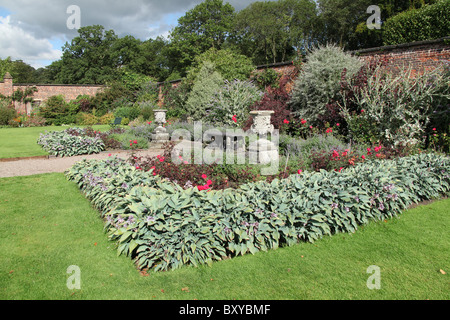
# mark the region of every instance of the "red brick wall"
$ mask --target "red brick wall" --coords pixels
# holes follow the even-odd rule
[[[65,97],[66,101],[70,101],[76,99],[80,95],[84,95],[95,96],[95,94],[104,88],[104,86],[82,85],[50,85],[18,84],[12,86],[12,90],[6,95],[10,96],[12,92],[19,89],[24,90],[30,87],[36,87],[38,91],[34,93],[33,97],[34,101],[41,102],[45,101],[52,96],[61,95]],[[31,105],[20,104],[16,103],[16,109],[21,112],[31,113]],[[1,89],[1,82],[0,87]]]
[[[386,68],[391,72],[396,73],[401,69],[411,67],[412,69],[412,75],[421,74],[425,71],[429,71],[435,68],[440,64],[444,62],[450,63],[450,37],[446,37],[446,38],[428,41],[423,41],[405,44],[368,49],[358,51],[353,53],[359,56],[362,60],[367,62],[373,59],[384,59],[388,62]]]

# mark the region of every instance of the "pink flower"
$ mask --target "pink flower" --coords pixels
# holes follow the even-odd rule
[[[206,180],[207,179],[207,175],[205,173],[204,175],[203,173],[202,178]]]
[[[340,123],[337,123],[336,126],[339,127],[340,125]]]
[[[331,133],[334,131],[330,128],[329,127],[326,131],[327,135],[329,133]]]
[[[113,154],[108,154],[108,157],[111,157],[112,155]]]
[[[138,144],[137,140],[134,140],[133,142],[134,144]]]
[[[313,129],[313,126],[311,124],[310,129]]]
[[[232,117],[232,121],[236,123],[237,123],[237,115],[235,115]]]
[[[301,119],[301,124],[303,125],[307,123],[307,121],[303,119]]]
[[[376,156],[377,158],[381,158],[381,154],[376,154]]]
[[[365,160],[366,159],[365,155],[362,155],[362,159]]]
[[[435,131],[438,129],[434,128],[431,130]]]
[[[212,185],[212,181],[210,180],[207,181],[207,186],[211,186]]]
[[[298,169],[298,174],[302,174],[303,171],[300,169],[299,171]]]

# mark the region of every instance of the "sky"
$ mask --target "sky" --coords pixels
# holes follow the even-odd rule
[[[61,58],[63,45],[77,35],[77,30],[67,26],[73,26],[74,11],[68,11],[69,6],[77,6],[80,10],[80,18],[81,26],[102,25],[108,30],[113,30],[119,36],[131,35],[142,40],[153,39],[159,36],[167,37],[169,33],[177,24],[178,19],[203,0],[63,0],[0,0],[0,58],[4,59],[10,56],[12,60],[22,60],[35,68],[44,67]],[[243,9],[256,0],[224,0],[229,3],[238,11]]]

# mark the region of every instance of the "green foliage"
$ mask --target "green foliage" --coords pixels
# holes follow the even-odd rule
[[[109,159],[105,161],[87,160],[78,163],[67,172],[68,179],[75,182],[106,220],[105,228],[111,239],[117,243],[118,253],[132,257],[139,268],[160,271],[179,268],[185,265],[197,266],[226,258],[293,245],[301,241],[313,242],[323,236],[346,232],[355,232],[359,226],[367,224],[373,220],[384,220],[397,215],[413,203],[442,196],[450,191],[450,158],[431,154],[422,154],[416,156],[398,159],[394,161],[371,161],[340,172],[331,171],[307,172],[281,180],[274,180],[270,183],[263,181],[247,184],[236,190],[232,189],[204,192],[197,189],[184,189],[149,172],[143,172],[119,159]]]
[[[190,83],[194,82],[198,75],[205,61],[208,61],[214,64],[216,70],[225,80],[232,81],[236,79],[243,81],[248,80],[255,68],[251,61],[252,60],[245,56],[226,49],[219,50],[215,48],[212,48],[196,57],[191,67],[189,68],[186,81]]]
[[[6,98],[2,99],[1,97],[0,100],[0,125],[8,125],[12,119],[13,120],[17,115],[17,113],[11,100]]]
[[[184,75],[187,69],[193,62],[195,57],[205,52],[211,48],[222,49],[223,46],[232,27],[235,15],[235,11],[233,6],[220,0],[206,0],[196,6],[182,17],[178,20],[178,24],[172,31],[170,35],[171,42],[169,52],[172,62],[175,66],[175,69]]]
[[[270,68],[265,68],[262,72],[258,72],[254,78],[255,80],[258,84],[261,89],[265,89],[268,87],[273,87],[275,88],[279,86],[280,76],[275,70]]]
[[[307,61],[304,65],[298,78],[295,82],[290,103],[290,108],[297,113],[298,117],[308,120],[308,122],[313,123],[317,121],[319,116],[325,114],[326,110],[326,106],[332,99],[336,99],[339,92],[342,73],[345,69],[350,77],[357,72],[362,65],[358,58],[354,57],[347,53],[337,46],[329,44],[325,46],[320,46],[309,53],[307,57]]]
[[[115,109],[114,114],[114,116],[117,118],[129,118],[127,119],[132,120],[137,119],[141,112],[141,111],[139,107],[131,106],[125,106]]]
[[[383,40],[385,45],[393,45],[418,41],[435,39],[445,37],[450,34],[450,21],[448,17],[450,16],[450,0],[441,0],[432,5],[427,5],[419,9],[414,9],[402,12],[395,16],[387,20],[383,27]]]
[[[294,59],[298,51],[304,51],[311,47],[314,41],[314,33],[317,13],[316,12],[316,5],[314,1],[306,0],[280,0],[278,1],[255,1],[238,13],[234,25],[234,31],[232,39],[241,52],[252,59],[257,65],[286,61]]]
[[[355,97],[362,112],[358,114],[350,112],[344,104],[342,113],[349,124],[350,135],[358,139],[368,139],[361,136],[360,125],[364,125],[364,130],[372,133],[384,143],[391,145],[397,145],[401,144],[413,146],[424,143],[424,134],[433,112],[439,103],[445,101],[447,105],[450,98],[449,79],[450,73],[446,72],[445,67],[442,65],[433,70],[412,78],[412,68],[404,69],[397,76],[384,72],[381,66],[367,79],[367,84]]]
[[[186,113],[195,120],[201,120],[206,116],[208,108],[210,107],[210,102],[216,93],[219,92],[224,82],[222,77],[215,69],[214,65],[207,61],[203,65],[196,79],[192,89],[187,99],[185,106]]]
[[[243,123],[248,118],[250,106],[252,105],[261,98],[263,94],[252,82],[235,80],[231,82],[225,80],[225,85],[214,95],[210,102],[210,110],[206,119],[211,123],[215,123],[220,125],[235,126]],[[233,116],[236,116],[236,122],[233,121]]]
[[[75,123],[76,115],[74,109],[71,109],[69,103],[66,102],[63,95],[59,95],[57,96],[53,96],[47,99],[39,108],[38,115],[46,119],[47,124],[59,125],[66,124],[71,124]]]
[[[41,134],[37,142],[45,150],[51,154],[56,155],[54,156],[69,157],[79,155],[99,153],[105,149],[105,145],[101,139],[97,137],[92,138],[81,135],[83,129],[77,129],[75,128],[70,131],[76,131],[79,135],[73,135],[68,132],[68,130],[62,131],[57,131]]]

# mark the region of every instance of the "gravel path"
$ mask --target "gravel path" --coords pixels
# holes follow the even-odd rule
[[[75,163],[85,159],[105,159],[109,157],[109,154],[120,157],[127,160],[130,154],[128,151],[111,151],[109,152],[103,152],[99,154],[78,156],[61,158],[51,156],[47,158],[33,158],[10,161],[6,160],[0,160],[0,178],[14,177],[19,176],[28,176],[32,175],[57,172],[58,173],[62,173],[71,168]],[[156,156],[162,153],[162,149],[150,149],[137,152],[138,155],[143,156]]]

